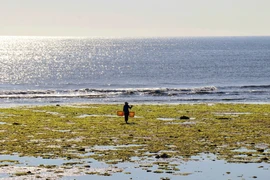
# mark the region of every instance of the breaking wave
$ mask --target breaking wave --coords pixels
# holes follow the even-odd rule
[[[129,96],[133,95],[146,96],[174,96],[186,94],[206,94],[213,93],[218,90],[214,86],[212,87],[190,88],[135,88],[129,89],[131,88],[125,89],[92,89],[88,88],[75,90],[36,90],[14,91],[0,91],[0,98],[104,98],[112,96]]]
[[[221,87],[209,86],[190,88],[120,88],[111,89],[93,88],[74,89],[64,90],[5,90],[0,91],[0,99],[5,102],[33,102],[31,103],[48,102],[50,103],[55,102],[78,102],[76,103],[84,102],[111,103],[128,101],[130,102],[147,103],[151,102],[166,103],[197,102],[256,102],[269,103],[270,99],[270,86],[267,85],[257,86],[250,85],[252,86],[231,86]]]

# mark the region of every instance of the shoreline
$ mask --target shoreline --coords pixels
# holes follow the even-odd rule
[[[0,104],[0,109],[3,108],[8,108],[25,107],[25,106],[29,107],[33,107],[38,106],[38,107],[47,106],[56,106],[60,105],[65,106],[70,106],[79,105],[77,106],[90,104],[105,105],[120,105],[124,104],[124,100],[123,102],[106,102],[102,103],[96,102],[83,102],[65,103],[67,102],[60,103],[62,102],[56,103],[46,103],[42,104],[38,103],[34,104],[4,104]],[[197,105],[210,104],[238,104],[261,105],[266,105],[270,104],[270,102],[218,102],[220,101],[214,102],[180,102],[182,103],[176,102],[137,102],[127,101],[131,104],[136,105],[188,105],[199,104]]]

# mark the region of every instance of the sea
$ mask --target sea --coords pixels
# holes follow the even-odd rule
[[[170,104],[193,103],[270,103],[270,37],[191,37],[135,38],[86,37],[15,37],[1,36],[0,41],[0,107],[28,105],[53,105],[58,104],[89,103],[106,104],[111,103],[122,104],[126,102],[133,104]]]

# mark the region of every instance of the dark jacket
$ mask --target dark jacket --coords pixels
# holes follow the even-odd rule
[[[127,105],[129,104],[125,104],[123,108],[123,110],[125,114],[128,113],[129,113],[129,109],[133,108],[132,107],[132,106]]]

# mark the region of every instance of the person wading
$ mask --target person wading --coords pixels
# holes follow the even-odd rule
[[[123,110],[125,118],[125,122],[128,123],[129,112],[129,108],[130,110],[133,106],[132,105],[130,106],[129,107],[128,102],[125,102],[125,105],[123,106]]]

